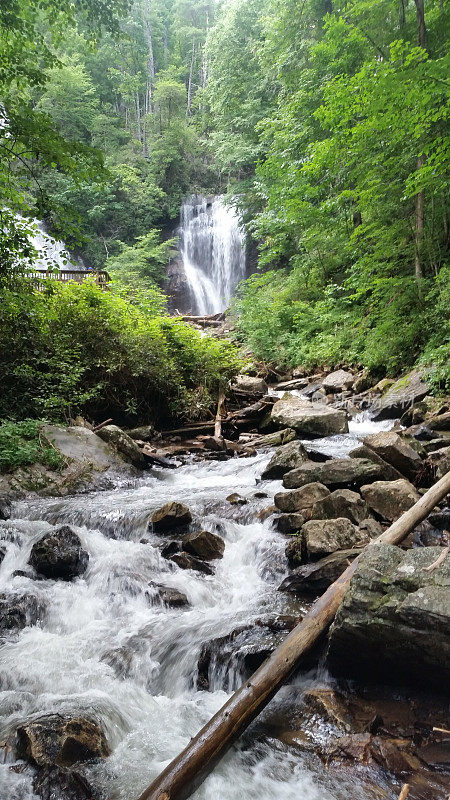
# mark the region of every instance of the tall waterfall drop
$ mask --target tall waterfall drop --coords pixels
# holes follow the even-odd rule
[[[188,198],[182,205],[180,227],[180,249],[185,273],[192,301],[192,311],[199,315],[219,313],[227,307],[236,286],[245,276],[245,259],[244,232],[240,226],[237,214],[231,207],[225,204],[222,196],[208,198],[194,195]]]

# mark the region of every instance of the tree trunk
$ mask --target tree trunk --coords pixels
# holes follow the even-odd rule
[[[425,214],[425,200],[424,191],[420,190],[415,197],[415,219],[414,223],[415,239],[415,257],[414,261],[415,273],[416,278],[419,283],[423,277],[423,264],[422,260]],[[418,43],[423,49],[427,50],[427,35],[424,12],[424,0],[415,0],[417,16],[418,36]],[[424,164],[424,158],[421,154],[417,161],[416,167],[419,171]]]
[[[145,11],[146,9],[145,18],[145,33],[148,53],[147,64],[148,77],[147,90],[147,105],[149,113],[153,113],[153,92],[155,80],[155,65],[153,48],[152,31],[150,16],[150,4],[149,0],[146,0]]]
[[[361,557],[360,555],[314,604],[302,620],[285,640],[250,678],[227,702],[189,743],[180,755],[176,757],[154,782],[140,796],[139,800],[186,800],[207,776],[232,744],[273,697],[286,679],[298,665],[299,658],[306,653],[331,624]],[[376,547],[378,543],[398,544],[428,515],[435,506],[450,490],[450,471],[423,495],[418,502],[364,549]]]
[[[192,47],[192,51],[191,56],[189,76],[188,80],[187,101],[186,117],[191,116],[192,89],[193,71],[194,67],[195,53],[195,46],[193,40]]]
[[[142,143],[141,117],[140,100],[139,96],[139,92],[140,91],[136,90],[135,99],[136,118],[137,130],[137,136],[138,140]]]

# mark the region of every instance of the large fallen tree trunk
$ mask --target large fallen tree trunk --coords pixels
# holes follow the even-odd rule
[[[359,555],[345,571],[314,604],[302,620],[283,642],[243,686],[239,689],[190,742],[187,746],[140,796],[139,800],[185,800],[201,784],[230,746],[277,692],[282,684],[298,664],[299,658],[307,652],[333,620],[344,594],[361,558]],[[364,548],[376,547],[378,543],[396,544],[402,541],[432,510],[450,490],[450,471],[428,490],[420,500],[381,535]]]

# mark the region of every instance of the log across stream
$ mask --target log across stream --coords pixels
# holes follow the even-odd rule
[[[44,608],[41,622],[3,644],[0,658],[2,714],[0,739],[6,739],[19,723],[45,713],[93,714],[102,724],[113,753],[102,764],[85,768],[85,775],[102,796],[116,800],[135,800],[239,686],[245,672],[242,653],[225,664],[212,660],[209,666],[209,691],[197,687],[198,665],[203,645],[242,628],[254,627],[269,618],[301,615],[306,608],[276,590],[287,571],[284,555],[285,538],[257,516],[280,488],[280,481],[256,483],[271,453],[245,459],[185,465],[177,470],[157,469],[131,487],[117,487],[114,491],[56,499],[37,499],[15,503],[12,520],[0,523],[2,539],[9,544],[0,572],[0,591],[34,592]],[[382,791],[388,800],[398,797],[398,783],[368,768],[328,772],[312,750],[287,746],[274,732],[273,718],[292,728],[285,705],[288,687],[269,706],[261,722],[223,760],[193,796],[197,800],[292,800],[298,796],[308,800],[376,800]],[[147,532],[151,512],[173,498],[187,504],[204,528],[218,532],[226,541],[225,553],[211,576],[180,569],[160,555],[161,538]],[[31,546],[53,524],[73,525],[90,555],[87,575],[73,582],[33,581],[24,574]],[[37,800],[29,771],[11,771],[12,753],[0,768],[0,797],[10,800]],[[169,609],[146,591],[152,580],[186,594],[189,606]],[[296,676],[292,683],[297,699],[307,687],[329,685],[330,677],[321,668]],[[338,456],[354,445],[353,437],[339,437],[329,443],[330,452]],[[233,506],[225,500],[234,491],[248,500],[244,506]],[[327,725],[321,723],[311,735],[327,736]]]

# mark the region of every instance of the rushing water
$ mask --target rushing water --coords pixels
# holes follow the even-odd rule
[[[245,277],[245,259],[244,234],[237,215],[233,208],[225,204],[223,196],[209,198],[193,195],[184,202],[181,209],[180,232],[180,247],[184,270],[194,306],[193,311],[199,315],[222,312],[228,305],[236,285]]]
[[[258,478],[272,453],[265,453],[246,459],[190,464],[175,470],[156,470],[130,487],[60,499],[32,499],[15,503],[12,520],[0,523],[0,534],[9,549],[0,569],[0,591],[33,592],[46,608],[39,624],[25,629],[2,645],[0,660],[0,700],[2,712],[0,739],[10,736],[19,724],[35,716],[57,711],[93,715],[101,722],[114,753],[99,767],[91,768],[90,780],[112,800],[134,800],[225,701],[229,691],[240,682],[240,666],[236,661],[226,679],[219,671],[211,675],[211,692],[196,689],[197,662],[203,644],[268,615],[299,613],[291,599],[276,590],[286,571],[284,554],[285,538],[274,530],[271,520],[255,521],[255,511],[270,504],[280,481],[260,483]],[[260,732],[257,722],[238,745],[232,749],[193,797],[197,800],[324,800],[375,800],[381,788],[373,785],[368,771],[355,769],[350,780],[348,774],[328,772],[314,755]],[[201,527],[219,533],[226,541],[224,558],[217,562],[214,576],[183,570],[160,556],[160,539],[147,530],[149,518],[156,508],[173,499],[187,503]],[[71,523],[91,556],[87,573],[73,582],[34,580],[11,573],[25,569],[32,544],[56,523]],[[30,774],[12,772],[7,764],[0,766],[0,797],[4,800],[35,800]],[[144,594],[150,580],[186,593],[190,606],[172,610]],[[328,439],[328,451],[342,455],[354,441],[352,435]],[[236,490],[249,501],[238,510],[227,503],[226,497]],[[283,691],[264,714],[283,704]],[[310,676],[295,678],[298,691]],[[385,786],[387,800],[398,795]],[[255,499],[255,493],[263,491],[268,497]]]

